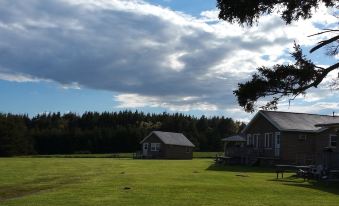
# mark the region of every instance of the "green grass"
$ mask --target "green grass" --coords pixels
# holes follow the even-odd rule
[[[44,158],[131,158],[133,157],[133,153],[113,153],[108,154],[66,154],[46,155],[39,155],[27,156],[25,157]],[[218,155],[222,155],[222,152],[194,152],[193,155],[194,158],[215,158],[217,154]]]
[[[104,154],[64,154],[46,155],[36,155],[28,156],[26,157],[43,158],[131,158],[133,157],[133,153],[108,153]]]
[[[339,204],[339,186],[313,182],[305,182],[301,179],[296,179],[288,177],[281,181],[275,180],[275,173],[269,169],[245,167],[218,167],[212,166],[213,159],[175,160],[140,160],[105,158],[0,158],[0,205],[49,206],[79,205],[84,206],[91,206],[148,205],[174,205],[190,205],[194,206],[205,205],[227,205],[238,206],[261,205],[316,206],[320,205],[333,206]]]
[[[224,153],[222,152],[193,152],[193,158],[215,158],[217,154],[218,155],[220,156]]]

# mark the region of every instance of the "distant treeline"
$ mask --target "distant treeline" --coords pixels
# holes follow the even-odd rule
[[[133,152],[140,149],[139,143],[150,131],[157,130],[184,133],[196,146],[197,151],[222,151],[221,138],[238,133],[245,125],[230,118],[218,117],[213,117],[207,118],[203,116],[199,118],[178,113],[174,114],[165,113],[159,114],[146,114],[142,112],[122,111],[120,112],[105,112],[101,113],[93,112],[87,112],[81,115],[70,113],[64,114],[56,113],[40,114],[31,118],[26,115],[0,114],[0,156],[7,156],[33,154],[61,154],[84,153],[106,153]]]

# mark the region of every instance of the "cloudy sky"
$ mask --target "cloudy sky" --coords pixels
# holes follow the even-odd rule
[[[277,15],[263,16],[258,25],[250,28],[224,22],[218,20],[215,0],[75,0],[2,0],[0,4],[0,89],[1,95],[0,112],[25,113],[32,115],[43,112],[74,112],[81,113],[85,111],[115,111],[123,109],[140,110],[147,112],[182,112],[195,115],[223,115],[241,120],[248,120],[250,115],[242,111],[232,93],[238,82],[246,81],[257,67],[291,62],[289,55],[294,41],[300,43],[305,50],[309,49],[320,37],[306,37],[325,28],[337,26],[337,19],[332,15],[334,11],[320,7],[312,19],[286,26]],[[281,103],[279,110],[330,114],[334,111],[339,112],[339,100],[338,93],[328,88],[329,81],[338,74],[332,73],[319,89],[311,90],[307,96],[298,98],[289,106],[287,100]],[[319,52],[310,56],[320,65],[328,65],[337,60],[326,57]]]

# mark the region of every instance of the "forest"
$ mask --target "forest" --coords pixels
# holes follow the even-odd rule
[[[240,121],[235,121],[231,118],[219,117],[208,117],[202,116],[199,118],[192,116],[179,113],[170,114],[170,113],[153,114],[127,110],[118,112],[86,112],[82,114],[68,113],[64,114],[58,113],[49,113],[39,114],[33,117],[27,115],[9,114],[0,114],[0,156],[32,155],[37,154],[58,154],[93,153],[107,153],[134,152],[140,149],[139,142],[150,132],[154,130],[173,132],[181,132],[193,142],[196,146],[195,151],[222,151],[221,139],[230,135],[236,134],[246,125]]]

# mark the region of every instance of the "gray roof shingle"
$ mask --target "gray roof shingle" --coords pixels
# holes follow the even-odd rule
[[[339,123],[339,116],[319,115],[315,114],[299,113],[284,112],[270,111],[259,111],[260,115],[261,114],[280,130],[283,131],[291,131],[314,132],[319,132],[324,130],[325,128],[321,127],[317,127],[316,125],[321,124],[335,123]]]
[[[142,143],[149,137],[153,134],[157,136],[164,144],[173,145],[186,146],[191,147],[195,147],[195,145],[191,142],[181,133],[166,132],[158,131],[152,131],[148,136],[144,138],[141,142]]]
[[[229,142],[245,142],[246,140],[243,136],[239,135],[235,135],[233,136],[227,137],[222,139],[222,141]]]

